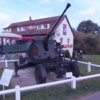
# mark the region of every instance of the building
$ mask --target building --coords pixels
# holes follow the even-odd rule
[[[15,33],[21,35],[22,35],[23,39],[30,39],[34,38],[35,35],[39,35],[39,36],[43,37],[48,34],[53,27],[55,23],[58,19],[61,16],[57,16],[53,17],[45,18],[33,20],[32,21],[31,16],[28,21],[19,22],[10,24],[8,27],[4,28],[3,29],[4,34],[6,32],[10,32]],[[52,32],[56,34],[53,35],[54,40],[56,40],[56,41],[61,43],[64,47],[64,49],[69,51],[71,56],[72,56],[73,48],[73,34],[72,29],[68,20],[67,16],[65,15],[64,15],[57,26],[56,27],[54,31]]]

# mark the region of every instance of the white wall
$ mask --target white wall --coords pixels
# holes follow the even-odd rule
[[[61,23],[55,31],[54,39],[58,42],[59,42],[63,45],[64,45],[65,48],[64,49],[69,51],[71,56],[72,56],[73,48],[73,37],[74,39],[73,34],[68,23],[66,18],[64,18]],[[63,31],[63,25],[64,23],[67,27],[66,29],[66,33],[64,36]],[[62,43],[61,41],[62,39]]]

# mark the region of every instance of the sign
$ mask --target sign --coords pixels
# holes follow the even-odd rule
[[[23,36],[22,39],[28,39],[26,40],[30,39],[34,39],[34,36]]]
[[[73,76],[72,72],[67,72],[66,74],[66,78],[72,78]]]
[[[67,44],[69,45],[64,45],[65,48],[72,48],[74,46],[71,44]]]
[[[9,84],[13,74],[13,70],[8,69],[4,69],[3,73],[1,77],[0,84],[4,86],[9,86]]]

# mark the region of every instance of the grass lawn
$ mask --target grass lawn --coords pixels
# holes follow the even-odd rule
[[[100,55],[91,55],[87,57],[84,59],[84,60],[88,62],[88,61],[92,63],[99,64],[100,66]]]
[[[41,89],[33,91],[25,92],[22,93],[21,96],[22,99],[20,100],[78,100],[81,96],[92,93],[100,91],[100,78],[94,78],[96,79],[85,80],[87,81],[82,81],[77,83],[77,89],[75,90],[71,89],[69,85],[70,84],[65,84],[57,86],[46,88]],[[80,72],[82,76],[89,75],[89,74],[93,74],[100,73],[100,68],[96,68],[94,67],[92,68],[92,72],[90,73],[87,72],[87,68],[86,65],[80,64],[79,63]],[[84,61],[91,62],[95,64],[99,64],[100,66],[100,55],[94,55],[92,56],[87,56],[84,60]],[[6,95],[7,99],[6,97],[6,100],[14,100],[14,94],[10,94],[12,95]],[[2,73],[2,69],[0,69],[0,74]],[[0,87],[0,91],[2,89],[1,85]],[[0,100],[2,100],[2,98],[0,95]],[[11,87],[10,85],[9,89]]]
[[[98,68],[93,66],[90,68],[92,68],[90,73],[87,73],[87,65],[83,64],[78,64],[80,69],[80,72],[82,76],[86,75],[97,74],[95,73],[100,73],[100,68]],[[100,55],[91,55],[87,56],[85,59],[84,57],[84,62],[90,62],[94,64],[100,65]]]

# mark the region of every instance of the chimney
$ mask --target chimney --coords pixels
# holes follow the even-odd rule
[[[29,21],[33,20],[31,19],[33,18],[29,17]]]

